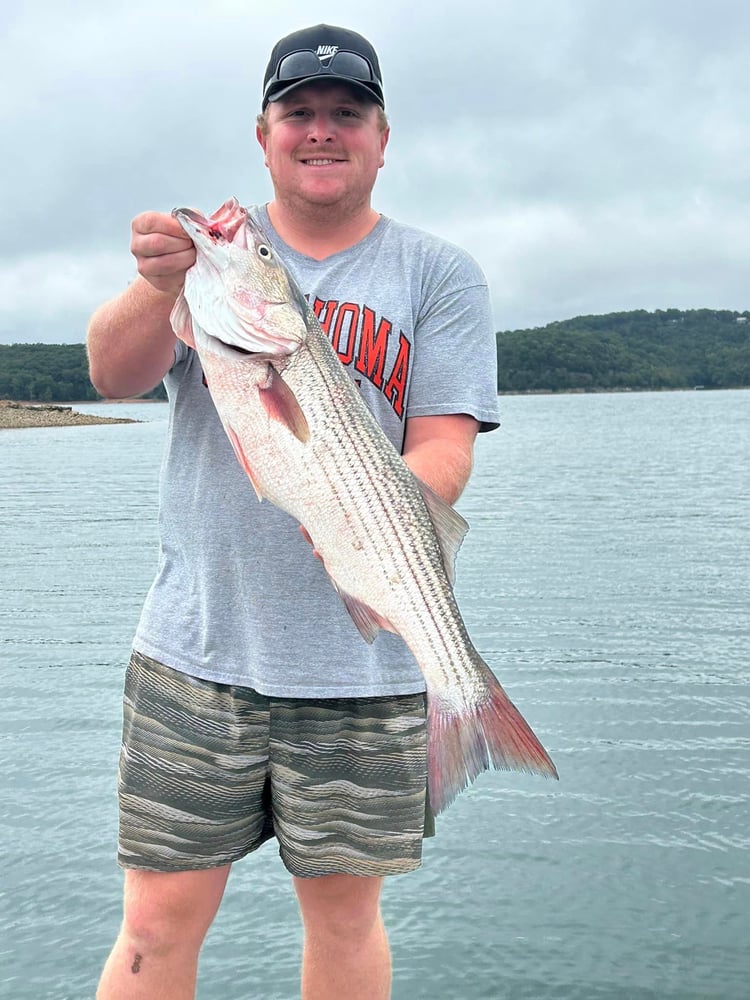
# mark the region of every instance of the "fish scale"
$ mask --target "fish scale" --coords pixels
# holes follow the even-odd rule
[[[423,672],[427,693],[428,781],[431,807],[439,813],[481,772],[491,767],[525,770],[558,777],[553,762],[472,644],[452,590],[453,559],[467,526],[463,519],[413,475],[375,420],[285,266],[271,250],[266,237],[233,199],[208,218],[193,210],[179,209],[174,214],[196,245],[197,256],[171,317],[175,333],[198,352],[219,417],[259,497],[269,500],[303,524],[363,638],[372,642],[381,626],[400,634]]]
[[[384,582],[380,595],[388,604],[379,606],[406,641],[405,624],[399,625],[399,609],[404,607],[423,618],[425,613],[430,614],[434,606],[430,602],[410,600],[409,585],[425,594],[435,576],[435,569],[442,566],[442,557],[432,532],[425,533],[418,546],[413,544],[414,535],[406,529],[415,524],[428,524],[428,515],[421,495],[411,475],[403,475],[403,461],[394,462],[392,446],[383,447],[380,437],[344,433],[337,436],[338,449],[333,452],[337,457],[334,474],[329,476],[329,483],[336,486],[343,514],[354,509],[358,515],[359,537],[366,535],[370,543],[366,552],[362,551],[366,564],[360,572],[353,566],[349,575],[352,580],[351,589],[345,585],[348,593],[373,599],[372,585],[361,593],[354,589],[372,566],[373,550],[379,554],[379,565]],[[314,357],[313,343],[326,345],[323,352],[328,360],[329,342],[320,331],[312,330],[309,343]],[[377,492],[366,470],[374,468],[384,470]],[[313,533],[313,539],[321,552],[327,548],[326,542]],[[334,358],[340,378],[350,381],[338,360]],[[352,483],[347,471],[351,469],[359,470]],[[358,417],[370,414],[362,403]],[[298,398],[304,410],[305,398],[300,394]],[[333,577],[340,583],[341,571]],[[294,389],[293,377],[286,381]],[[354,425],[347,419],[346,428]],[[328,411],[322,410],[324,420]],[[315,432],[315,413],[312,424]],[[375,494],[379,502],[372,502]]]

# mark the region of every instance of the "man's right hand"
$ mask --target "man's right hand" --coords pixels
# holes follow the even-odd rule
[[[139,278],[131,282],[120,294],[97,309],[89,322],[87,340],[91,380],[101,395],[111,398],[121,398],[143,394],[157,384],[174,363],[175,338],[170,321],[171,311],[184,283],[185,273],[196,260],[195,246],[175,218],[166,213],[146,212],[134,217],[132,224],[131,251],[137,262]]]
[[[132,224],[131,253],[136,257],[138,273],[157,290],[177,296],[183,285],[185,273],[196,260],[196,251],[193,242],[185,233],[178,221],[168,214],[155,212],[144,212],[134,218]]]

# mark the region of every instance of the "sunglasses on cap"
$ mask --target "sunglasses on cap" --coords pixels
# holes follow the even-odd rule
[[[280,59],[273,74],[268,81],[264,89],[263,100],[264,104],[278,90],[282,89],[279,84],[311,78],[322,74],[358,82],[369,88],[382,103],[382,84],[371,64],[365,57],[356,52],[339,49],[330,59],[323,62],[314,50],[300,50],[289,53]]]

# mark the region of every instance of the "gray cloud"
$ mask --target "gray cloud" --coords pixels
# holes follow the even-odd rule
[[[748,307],[747,280],[750,222],[746,196],[750,154],[746,107],[750,78],[747,44],[750,14],[741,0],[698,0],[694,3],[580,0],[432,3],[429,15],[387,0],[352,19],[350,4],[331,2],[324,17],[367,33],[380,52],[393,132],[374,202],[380,210],[453,239],[474,253],[490,279],[498,329],[534,325],[572,315],[630,308]],[[190,204],[211,210],[232,193],[247,203],[268,199],[271,189],[253,133],[261,77],[270,46],[281,34],[311,22],[309,6],[293,0],[281,12],[248,13],[247,3],[219,0],[213,5],[135,0],[127,5],[29,3],[3,16],[0,55],[8,78],[20,81],[0,98],[6,221],[0,234],[0,340],[81,341],[89,312],[132,280],[135,268],[128,251],[130,218],[141,210]]]

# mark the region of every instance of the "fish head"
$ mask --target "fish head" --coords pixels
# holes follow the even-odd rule
[[[220,345],[248,354],[269,358],[292,354],[305,342],[308,330],[308,306],[294,280],[262,231],[235,199],[231,199],[209,217],[191,208],[176,209],[172,212],[196,247],[196,262],[186,273],[183,294],[185,308],[178,302],[172,317],[174,331],[188,341],[199,340],[206,346],[221,351]],[[192,321],[192,337],[184,333],[187,319]]]

